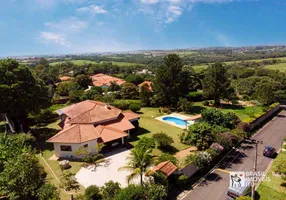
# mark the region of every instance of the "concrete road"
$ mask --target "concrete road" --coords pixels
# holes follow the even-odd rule
[[[206,180],[202,183],[189,192],[182,200],[224,200],[226,192],[229,186],[229,171],[252,171],[254,164],[254,158],[255,154],[254,145],[243,145],[241,149],[234,151],[228,156],[224,160],[219,167],[206,177]],[[263,141],[263,144],[258,144],[257,171],[265,171],[270,163],[272,159],[263,156],[263,151],[265,146],[269,145],[275,147],[278,151],[281,147],[281,143],[284,138],[286,138],[286,111],[283,110],[273,119],[260,130],[252,139]]]

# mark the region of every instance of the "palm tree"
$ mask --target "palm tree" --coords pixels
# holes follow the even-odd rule
[[[148,168],[152,165],[152,162],[151,149],[148,149],[147,151],[142,148],[134,148],[131,152],[129,156],[127,158],[128,162],[127,165],[120,168],[119,167],[119,171],[124,170],[130,171],[132,173],[131,174],[127,176],[127,180],[128,184],[134,179],[139,176],[140,176],[140,182],[142,186],[143,184],[143,174],[147,172]]]

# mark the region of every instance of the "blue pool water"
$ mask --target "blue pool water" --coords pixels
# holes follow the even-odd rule
[[[163,117],[162,119],[165,121],[173,122],[180,126],[186,126],[186,122],[188,126],[190,123],[183,120],[179,118],[173,117]]]

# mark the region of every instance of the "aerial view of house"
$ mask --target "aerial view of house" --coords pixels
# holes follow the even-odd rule
[[[94,147],[99,143],[109,144],[118,143],[124,144],[125,138],[129,136],[130,132],[138,123],[140,116],[132,111],[123,111],[107,104],[97,101],[88,100],[75,104],[74,104],[56,111],[59,114],[61,121],[58,125],[62,127],[62,130],[47,141],[54,144],[55,153],[56,157],[75,157],[74,153],[82,146],[87,147],[92,154],[95,149]]]

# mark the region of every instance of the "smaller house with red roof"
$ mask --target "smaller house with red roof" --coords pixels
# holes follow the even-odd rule
[[[148,90],[152,92],[153,90],[152,86],[152,82],[150,81],[146,81],[142,82],[142,83],[138,85],[139,89],[144,85],[146,85],[148,89]]]
[[[152,174],[154,172],[161,172],[165,178],[168,178],[170,175],[175,173],[178,169],[176,165],[175,165],[170,161],[166,161],[162,162],[155,166],[153,168],[150,172]],[[147,175],[149,175],[148,173]]]
[[[112,82],[116,83],[117,85],[122,86],[126,81],[122,79],[115,77],[107,75],[100,73],[98,74],[94,74],[96,75],[91,76],[92,81],[94,86],[102,87],[104,89],[109,88]]]
[[[87,100],[55,111],[59,114],[61,121],[58,125],[63,129],[48,140],[49,143],[53,143],[56,157],[76,157],[75,152],[82,146],[87,148],[90,153],[95,153],[97,144],[102,143],[106,145],[111,145],[115,143],[125,144],[125,140],[130,134],[130,130],[135,128],[141,116],[131,111],[123,111],[113,106],[97,101]]]

